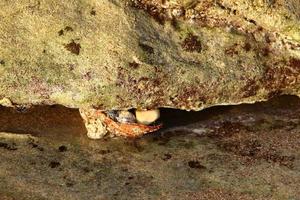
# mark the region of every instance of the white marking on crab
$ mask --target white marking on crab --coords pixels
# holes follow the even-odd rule
[[[118,122],[123,123],[134,123],[136,122],[136,118],[135,117],[131,112],[127,111],[119,111],[117,116],[116,118]]]

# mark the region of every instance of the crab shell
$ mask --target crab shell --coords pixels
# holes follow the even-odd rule
[[[153,126],[143,125],[145,124],[131,123],[123,123],[117,122],[113,120],[101,111],[97,111],[96,114],[104,121],[102,121],[110,132],[117,136],[122,136],[130,138],[134,138],[139,137],[145,134],[159,130],[161,127],[162,129],[162,124]]]

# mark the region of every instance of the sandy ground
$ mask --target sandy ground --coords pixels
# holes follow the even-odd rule
[[[36,107],[28,110],[24,109],[14,110],[7,108],[0,108],[0,200],[45,199],[87,199],[91,200],[106,199],[285,199],[300,199],[300,99],[293,97],[281,97],[265,103],[259,103],[252,105],[217,107],[198,112],[186,112],[166,109],[162,111],[162,118],[165,128],[159,132],[134,140],[119,138],[107,138],[96,141],[89,140],[85,135],[85,128],[77,110],[69,109],[58,106]]]

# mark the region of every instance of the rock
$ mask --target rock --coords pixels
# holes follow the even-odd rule
[[[84,121],[86,129],[87,129],[87,136],[91,139],[100,139],[104,137],[107,133],[107,128],[106,128],[104,123],[103,122],[104,119],[100,117],[94,117],[96,111],[93,109],[79,109],[80,113],[81,116]]]
[[[0,199],[29,200],[76,200],[127,199],[137,200],[144,199],[170,199],[207,200],[222,199],[226,200],[239,199],[245,200],[266,199],[278,199],[283,200],[300,199],[300,99],[295,97],[289,97],[251,105],[246,105],[212,108],[202,112],[188,112],[170,109],[162,109],[162,113],[174,126],[156,134],[151,134],[135,140],[130,140],[122,138],[107,138],[103,140],[94,141],[87,138],[79,115],[74,109],[70,109],[60,106],[43,106],[44,112],[39,109],[32,110],[30,115],[24,113],[18,118],[18,124],[12,123],[15,116],[13,108],[0,108]],[[8,131],[17,130],[27,133],[35,132],[32,136],[1,133],[4,129]]]
[[[145,109],[168,107],[189,110],[197,110],[216,105],[248,103],[265,100],[280,94],[300,95],[300,1],[271,1],[247,0],[197,1],[121,0],[49,1],[9,0],[1,2],[0,20],[0,99],[7,98],[16,105],[58,104],[73,108],[94,107],[103,110],[136,108]]]
[[[158,119],[160,118],[160,113],[159,109],[154,109],[156,110],[136,110],[135,113],[136,117],[138,122],[146,125],[152,124],[154,122]]]

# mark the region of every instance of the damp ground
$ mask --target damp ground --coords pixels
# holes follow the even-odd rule
[[[78,110],[65,108],[60,106],[41,106],[28,109],[22,108],[15,110],[8,108],[0,108],[0,199],[6,200],[39,199],[86,199],[90,200],[111,199],[290,199],[300,199],[300,99],[292,96],[283,96],[269,101],[252,105],[247,105],[216,107],[197,112],[189,112],[167,109],[163,109],[161,119],[164,123],[164,128],[160,131],[135,140],[120,138],[106,138],[102,140],[91,140],[86,137],[86,131]]]

